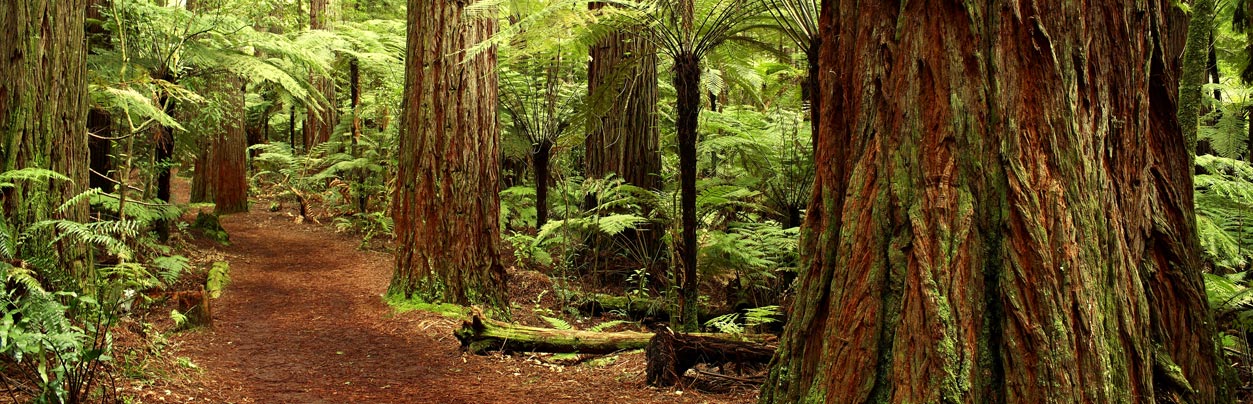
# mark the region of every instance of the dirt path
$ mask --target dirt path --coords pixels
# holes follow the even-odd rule
[[[221,248],[231,264],[231,283],[222,297],[214,302],[214,329],[175,334],[170,354],[185,357],[199,369],[190,380],[172,387],[156,387],[143,401],[261,403],[551,403],[748,402],[752,397],[696,394],[647,388],[643,382],[641,354],[622,355],[609,367],[556,366],[525,358],[497,356],[482,357],[462,354],[451,332],[457,321],[429,313],[413,312],[396,315],[382,300],[392,268],[391,255],[356,250],[357,239],[332,232],[322,226],[293,223],[286,215],[256,211],[222,218],[233,245]]]

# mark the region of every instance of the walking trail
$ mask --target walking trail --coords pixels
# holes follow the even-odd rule
[[[530,356],[478,356],[462,353],[451,332],[460,322],[433,313],[413,312],[397,314],[382,299],[393,267],[389,254],[357,250],[359,239],[313,224],[295,224],[287,215],[254,209],[251,213],[224,216],[221,222],[230,234],[231,246],[218,247],[230,263],[231,282],[221,297],[213,301],[214,327],[172,335],[168,353],[196,371],[185,371],[187,378],[151,386],[141,396],[144,402],[309,403],[725,403],[752,401],[746,394],[713,395],[645,387],[642,354],[622,354],[608,367],[550,365]]]

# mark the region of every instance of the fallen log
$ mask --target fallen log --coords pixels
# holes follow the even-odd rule
[[[648,319],[667,320],[671,317],[670,306],[661,300],[649,297],[631,297],[597,293],[577,295],[575,302],[580,311],[589,315],[598,315],[603,313],[612,312],[618,313],[628,318],[636,320]],[[703,307],[699,309],[698,318],[703,322],[726,313],[713,313]]]
[[[454,333],[464,349],[476,354],[484,354],[495,351],[510,352],[533,352],[599,354],[610,354],[622,351],[644,349],[654,337],[654,333],[625,331],[621,332],[599,332],[576,330],[562,330],[528,326],[503,322],[485,318],[481,313],[476,311]],[[732,342],[737,339],[763,341],[776,338],[769,335],[756,335],[702,334],[694,334],[711,339]]]
[[[665,387],[673,386],[686,371],[701,363],[722,366],[733,362],[741,367],[745,365],[768,365],[776,348],[757,343],[722,339],[699,335],[675,333],[667,328],[657,332],[646,347],[646,378],[649,385]]]
[[[630,297],[596,293],[577,295],[577,306],[581,311],[590,315],[597,315],[608,312],[618,312],[634,319],[649,318],[649,317],[661,319],[668,318],[669,314],[668,306],[659,300],[645,297]]]
[[[632,297],[598,293],[574,295],[575,306],[583,313],[590,315],[599,315],[603,313],[616,313],[630,319],[644,321],[653,320],[666,321],[671,318],[670,305],[666,304],[663,300],[650,297]],[[706,307],[700,307],[698,313],[698,321],[703,324],[717,317],[733,313],[730,311],[716,311]],[[786,317],[780,312],[777,316],[772,316],[775,321],[767,327],[781,333],[782,326],[786,321]],[[742,314],[752,309],[735,309]]]
[[[485,318],[478,313],[474,313],[469,320],[464,321],[462,327],[454,332],[464,349],[476,354],[483,354],[494,351],[515,352],[581,353],[588,354],[609,354],[621,351],[645,348],[653,334],[638,332],[599,332],[572,330],[561,330],[506,323]]]

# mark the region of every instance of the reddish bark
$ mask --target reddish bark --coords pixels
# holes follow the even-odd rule
[[[405,94],[398,154],[399,162],[392,214],[398,241],[396,267],[389,293],[464,304],[484,304],[505,309],[505,272],[499,258],[499,128],[496,116],[497,97],[496,56],[494,47],[469,58],[463,50],[491,36],[496,31],[493,18],[463,19],[464,2],[448,0],[410,0]]]
[[[1189,158],[1174,113],[1178,63],[1161,55],[1179,55],[1179,20],[1169,2],[1106,1],[867,4],[852,7],[824,0],[820,60],[822,98],[817,149],[817,178],[802,241],[804,260],[796,301],[761,402],[1002,402],[1222,402],[1208,310],[1201,287],[1193,213]]]
[[[213,200],[215,204],[215,211],[220,214],[246,212],[248,208],[247,157],[247,134],[245,128],[245,95],[241,79],[235,77],[225,80],[225,91],[222,98],[228,113],[220,131],[216,135],[212,148],[212,172],[214,173]]]

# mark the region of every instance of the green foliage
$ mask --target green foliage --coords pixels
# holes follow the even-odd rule
[[[201,231],[204,236],[223,245],[229,245],[229,235],[225,229],[221,226],[218,215],[206,212],[198,212],[195,220],[192,225],[192,227]]]
[[[1247,268],[1253,255],[1253,167],[1243,161],[1211,156],[1197,156],[1196,161],[1195,192],[1198,233],[1206,260],[1216,268],[1226,272],[1241,270]]]
[[[613,320],[609,321],[606,321],[588,329],[588,331],[595,332],[604,332],[614,327],[621,325],[627,324],[631,324],[631,322],[623,320]]]
[[[777,306],[764,306],[762,307],[749,309],[742,313],[732,313],[716,317],[706,321],[705,327],[716,330],[721,333],[731,334],[735,335],[742,334],[757,327],[777,322],[782,313],[781,309]]]
[[[457,319],[464,319],[470,312],[470,308],[449,303],[440,303],[436,304],[427,302],[417,298],[406,299],[402,296],[392,294],[384,297],[385,302],[398,312],[405,312],[418,310],[436,313],[448,318]]]
[[[705,327],[718,330],[718,332],[729,334],[740,334],[744,333],[744,327],[739,322],[741,315],[738,313],[732,313],[730,314],[722,315],[706,321]]]
[[[706,236],[708,241],[702,245],[699,261],[703,272],[711,276],[733,272],[750,285],[757,287],[768,287],[768,281],[774,279],[777,273],[785,271],[796,271],[795,265],[799,261],[797,228],[782,229],[775,223],[732,223],[726,231],[710,230]]]
[[[218,299],[229,283],[230,282],[229,269],[229,262],[218,261],[213,263],[211,268],[208,273],[205,288],[210,298]]]
[[[524,267],[529,267],[533,268],[537,265],[545,267],[551,267],[554,263],[552,255],[538,244],[535,237],[524,233],[514,232],[504,237],[504,241],[510,244],[518,264]]]
[[[552,328],[559,330],[573,330],[573,326],[567,322],[559,318],[544,316],[538,316],[553,327]]]
[[[521,229],[533,226],[536,219],[536,212],[535,199],[536,191],[534,187],[516,186],[500,191],[500,225],[502,229]]]
[[[171,254],[168,247],[156,243],[149,230],[153,221],[176,218],[182,211],[167,205],[130,201],[126,205],[119,196],[93,190],[74,197],[55,209],[62,211],[76,204],[90,200],[99,212],[107,213],[114,218],[83,223],[69,220],[46,220],[24,225],[13,225],[7,216],[0,214],[0,306],[5,307],[0,324],[0,373],[4,373],[15,393],[35,398],[36,402],[58,403],[87,401],[94,395],[108,394],[113,385],[100,382],[108,368],[103,365],[112,360],[110,330],[122,312],[128,311],[137,291],[161,287],[179,277],[187,268],[188,258]],[[35,170],[0,172],[0,181],[10,187],[24,181],[64,180],[59,174]],[[64,251],[88,250],[88,257],[67,268]],[[110,264],[101,266],[93,258],[107,259]]]

